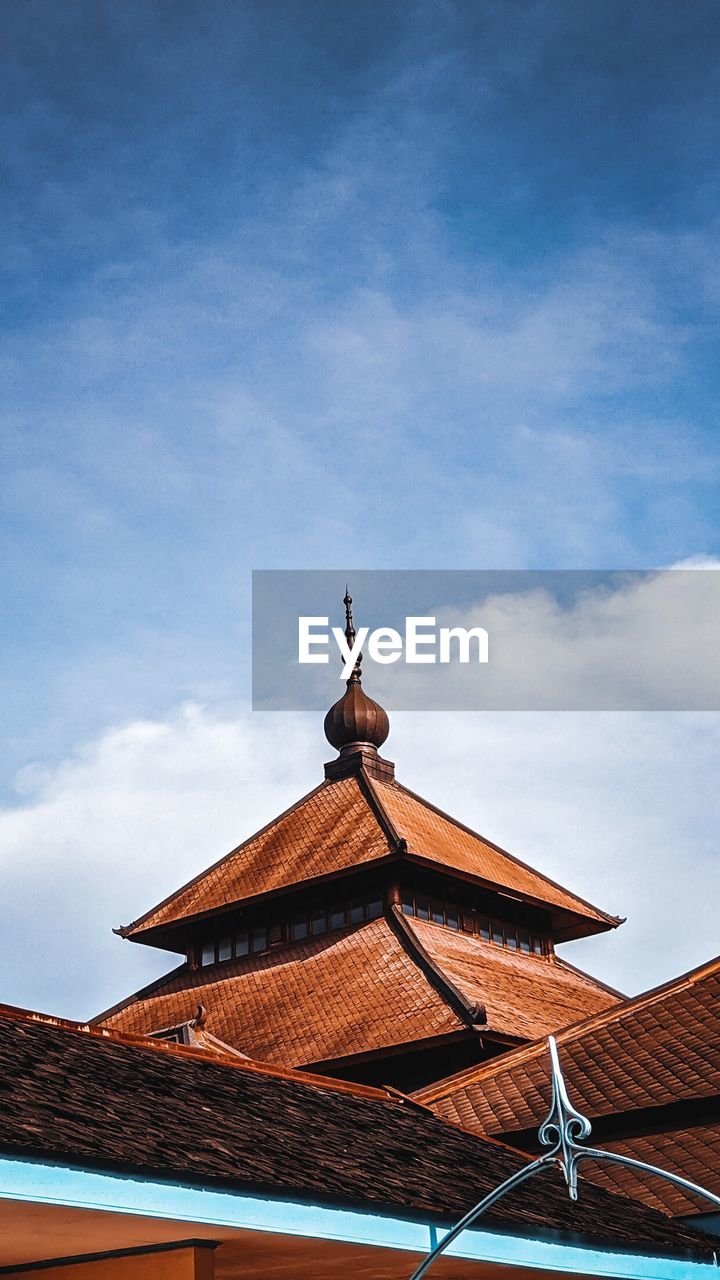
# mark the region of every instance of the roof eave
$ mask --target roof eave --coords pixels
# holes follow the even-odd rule
[[[403,857],[399,849],[391,849],[387,854],[364,862],[355,864],[321,875],[297,881],[256,894],[234,900],[213,908],[154,925],[144,926],[136,923],[112,930],[124,939],[168,950],[183,951],[186,946],[178,947],[171,936],[192,929],[208,920],[215,920],[244,908],[283,898],[302,890],[311,890],[325,885],[367,874],[397,862]]]
[[[0,1153],[0,1182],[8,1169],[16,1199],[43,1204],[61,1203],[96,1213],[98,1206],[136,1215],[139,1206],[159,1219],[171,1215],[176,1222],[196,1222],[287,1236],[289,1244],[301,1237],[402,1251],[402,1256],[422,1255],[432,1248],[438,1232],[455,1224],[448,1214],[392,1202],[374,1202],[364,1197],[282,1189],[258,1181],[194,1176],[181,1182],[161,1168],[73,1156],[48,1158],[47,1152],[3,1147]],[[523,1228],[492,1220],[466,1237],[463,1256],[475,1262],[496,1264],[537,1275],[537,1248],[542,1245],[545,1263],[553,1272],[570,1273],[580,1266],[584,1274],[646,1277],[650,1260],[663,1263],[652,1272],[666,1280],[702,1280],[715,1274],[714,1237],[693,1230],[693,1247],[622,1243],[532,1223]],[[208,1192],[223,1191],[222,1216],[214,1203],[208,1203]],[[286,1229],[290,1217],[294,1224],[291,1235]]]
[[[579,912],[575,913],[537,897],[510,889],[506,886],[471,873],[448,866],[411,849],[407,849],[402,855],[406,860],[427,870],[438,872],[477,886],[497,895],[547,913],[551,917],[554,941],[561,942],[592,935],[613,929],[624,923],[626,918],[614,916],[603,912],[598,908],[590,908],[594,914],[583,915]]]

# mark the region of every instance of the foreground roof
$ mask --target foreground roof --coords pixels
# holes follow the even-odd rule
[[[489,889],[508,890],[521,900],[552,912],[556,937],[570,938],[615,927],[620,921],[588,903],[439,810],[395,781],[382,782],[361,769],[355,776],[327,780],[263,829],[135,922],[120,931],[124,936],[147,942],[159,941],[180,922],[201,918],[250,899],[373,864],[402,859],[446,869]]]
[[[175,1179],[197,1186],[226,1186],[268,1196],[294,1196],[309,1202],[415,1212],[453,1221],[524,1163],[524,1155],[463,1133],[399,1095],[209,1055],[203,1050],[142,1040],[5,1008],[0,1010],[0,1151],[3,1155],[64,1162],[73,1166]],[[558,1231],[611,1245],[649,1248],[664,1255],[687,1251],[709,1259],[713,1242],[621,1197],[587,1186],[578,1205],[570,1203],[560,1177],[553,1174],[525,1185],[488,1215],[489,1224],[532,1235]]]
[[[619,995],[557,958],[510,951],[437,925],[391,915],[349,930],[223,965],[221,971],[191,970],[185,965],[97,1019],[102,1025],[130,1032],[148,1032],[188,1017],[199,1003],[207,1007],[212,1034],[263,1061],[296,1065],[327,1064],[352,1055],[377,1051],[463,1031],[470,1026],[511,1039],[532,1039],[620,1001]]]
[[[720,957],[687,974],[556,1034],[572,1102],[593,1121],[593,1143],[663,1167],[720,1194]],[[537,1126],[546,1114],[549,1080],[547,1045],[537,1042],[418,1092],[416,1096],[448,1120],[478,1134],[493,1135],[532,1150]],[[664,1182],[611,1165],[593,1166],[588,1163],[585,1171],[594,1181],[623,1191],[671,1214],[707,1211],[707,1204]]]

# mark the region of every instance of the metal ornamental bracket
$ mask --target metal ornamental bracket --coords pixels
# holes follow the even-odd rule
[[[551,1149],[519,1170],[487,1195],[446,1234],[413,1272],[409,1280],[422,1280],[435,1260],[466,1230],[470,1228],[483,1214],[516,1187],[551,1166],[561,1169],[571,1201],[578,1200],[578,1166],[583,1159],[620,1164],[663,1179],[706,1200],[720,1210],[720,1196],[680,1176],[639,1160],[602,1149],[580,1145],[591,1135],[592,1123],[571,1104],[562,1072],[556,1040],[551,1035],[548,1039],[551,1068],[552,1095],[550,1109],[537,1134],[541,1144]]]

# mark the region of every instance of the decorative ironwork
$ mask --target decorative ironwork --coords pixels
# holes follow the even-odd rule
[[[561,1170],[571,1200],[576,1201],[578,1197],[577,1171],[580,1161],[586,1159],[619,1164],[661,1178],[686,1191],[701,1197],[720,1209],[720,1196],[678,1175],[636,1159],[599,1148],[579,1145],[591,1135],[592,1128],[590,1120],[576,1109],[569,1100],[555,1038],[551,1035],[548,1040],[550,1058],[552,1092],[550,1110],[537,1131],[540,1144],[552,1148],[519,1170],[487,1195],[444,1236],[414,1271],[409,1280],[422,1280],[435,1260],[466,1230],[494,1205],[516,1187],[547,1168],[554,1166]]]

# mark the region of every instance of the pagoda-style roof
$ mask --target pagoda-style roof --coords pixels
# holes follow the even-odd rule
[[[412,863],[435,869],[549,912],[556,941],[608,930],[622,921],[596,908],[393,780],[383,781],[360,766],[352,776],[328,779],[275,820],[121,932],[125,938],[181,950],[179,927],[265,896],[389,862]]]
[[[621,996],[554,956],[535,956],[507,950],[429,922],[405,919],[390,907],[388,917],[272,952],[237,960],[209,972],[182,967],[96,1019],[105,1027],[145,1034],[185,1018],[200,1004],[206,1007],[213,1034],[261,1061],[285,1065],[336,1064],[341,1061],[474,1030],[514,1042],[539,1036],[620,1001]]]
[[[720,956],[688,974],[602,1012],[556,1034],[564,1071],[574,1105],[591,1119],[593,1144],[665,1168],[720,1194]],[[475,1133],[491,1136],[532,1151],[537,1127],[547,1111],[549,1077],[547,1044],[539,1041],[421,1090],[416,1096],[447,1120]],[[619,1165],[586,1163],[584,1171],[592,1180],[674,1215],[697,1213],[707,1206],[673,1185]]]
[[[393,764],[378,754],[389,732],[388,714],[363,691],[359,656],[342,696],[325,716],[325,733],[339,757],[325,765],[325,781],[260,831],[119,933],[131,940],[185,953],[187,964],[95,1020],[103,1025],[146,1034],[183,1023],[199,1004],[210,1010],[212,1034],[263,1061],[342,1072],[355,1079],[388,1081],[408,1089],[614,1005],[622,997],[556,958],[553,943],[611,929],[621,923],[396,782]],[[346,592],[346,639],[350,647],[355,637],[350,598]]]

